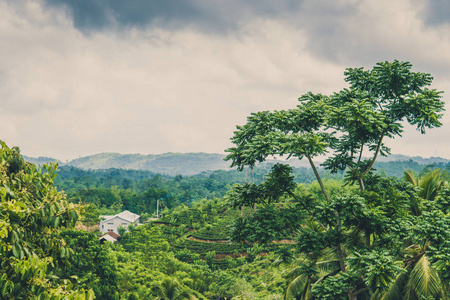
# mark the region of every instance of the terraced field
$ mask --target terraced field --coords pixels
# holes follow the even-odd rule
[[[215,205],[207,205],[200,208],[185,208],[181,210],[175,211],[160,219],[153,222],[153,225],[159,226],[162,232],[167,235],[167,240],[177,251],[189,254],[192,253],[199,255],[201,259],[205,259],[209,255],[214,254],[214,265],[226,268],[229,262],[228,258],[248,257],[248,250],[254,245],[242,245],[229,242],[229,227],[235,218],[240,215],[240,210],[228,209]],[[261,248],[262,254],[266,252],[272,251],[284,244],[293,243],[293,240],[282,240]]]

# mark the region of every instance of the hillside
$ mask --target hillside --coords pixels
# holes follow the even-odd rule
[[[30,162],[37,165],[42,165],[44,164],[57,162],[60,165],[64,165],[62,162],[56,159],[48,157],[40,157],[36,158],[30,157],[23,155],[23,157],[25,161]]]
[[[229,169],[229,163],[224,161],[225,155],[219,154],[195,153],[168,153],[157,155],[125,154],[109,153],[102,153],[94,155],[80,158],[71,161],[67,164],[83,169],[104,169],[115,168],[141,170],[146,170],[161,174],[170,175],[175,175],[179,174],[186,175],[192,175],[211,170],[224,170]]]
[[[440,157],[436,157],[424,158],[420,156],[410,156],[399,154],[393,154],[386,157],[382,157],[382,156],[378,158],[378,162],[383,162],[402,161],[406,161],[411,160],[421,165],[425,165],[443,163],[445,164],[450,162],[450,160]]]
[[[85,170],[96,170],[113,168],[118,169],[136,170],[149,171],[155,173],[172,176],[179,175],[192,175],[199,174],[203,172],[221,170],[231,170],[229,161],[224,161],[225,154],[196,153],[169,153],[153,155],[131,154],[105,153],[101,153],[72,160],[64,164],[56,159],[45,157],[35,158],[24,156],[25,160],[37,164],[43,164],[49,162],[58,162],[60,166],[64,165],[76,167]],[[383,169],[387,175],[399,176],[405,169],[413,169],[417,171],[430,164],[439,164],[444,165],[450,162],[448,159],[439,157],[423,158],[419,156],[412,157],[398,154],[394,154],[387,157],[380,157],[376,165],[379,169]],[[292,159],[286,160],[280,159],[268,160],[268,166],[277,162],[287,162],[292,166],[297,168],[304,167],[309,168],[309,163],[305,160]],[[258,167],[266,168],[265,163]]]

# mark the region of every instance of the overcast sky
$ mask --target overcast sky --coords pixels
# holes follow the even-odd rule
[[[34,157],[47,156],[65,160],[102,152],[154,154],[168,152],[198,152],[221,153],[231,145],[229,141],[236,126],[244,124],[248,115],[255,111],[295,108],[299,96],[309,91],[330,94],[345,87],[343,72],[346,67],[373,67],[377,62],[396,59],[412,62],[415,71],[430,73],[434,76],[433,88],[445,91],[444,99],[448,104],[450,97],[450,1],[444,0],[331,0],[327,1],[309,0],[157,0],[0,0],[0,138],[10,146],[19,146],[23,154]],[[406,130],[403,137],[389,142],[394,154],[450,157],[450,107],[440,128],[431,130],[422,136],[411,127]]]

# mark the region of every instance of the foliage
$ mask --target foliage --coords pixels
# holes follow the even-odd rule
[[[37,168],[33,165],[25,162],[21,156],[18,148],[8,148],[5,143],[1,142],[0,155],[0,197],[1,201],[0,236],[0,286],[1,298],[30,299],[93,299],[93,292],[82,289],[77,289],[69,279],[61,279],[56,276],[64,269],[73,252],[59,235],[59,231],[64,228],[72,228],[77,220],[77,207],[66,200],[64,194],[57,191],[53,184],[55,176],[56,165],[46,165],[42,168]]]
[[[411,63],[396,61],[379,63],[370,70],[359,68],[347,68],[344,74],[349,87],[329,96],[307,93],[299,98],[300,104],[294,109],[270,112],[266,111],[251,114],[244,126],[238,126],[231,140],[235,146],[227,150],[227,159],[241,171],[246,166],[252,168],[274,155],[284,155],[308,160],[315,175],[322,195],[292,188],[293,179],[289,168],[285,167],[286,172],[280,174],[274,167],[264,183],[235,185],[229,193],[230,204],[235,207],[246,206],[253,207],[255,211],[236,220],[232,237],[237,241],[274,239],[272,228],[277,220],[273,218],[275,211],[263,219],[258,216],[276,208],[289,208],[281,214],[288,216],[290,211],[297,210],[293,219],[306,224],[298,227],[297,248],[309,262],[287,287],[286,297],[305,299],[379,299],[390,294],[397,283],[406,285],[406,289],[396,289],[396,299],[414,299],[422,297],[442,297],[446,292],[436,271],[428,262],[433,260],[433,247],[441,248],[448,234],[447,218],[443,212],[437,210],[433,202],[436,197],[442,202],[447,201],[437,196],[436,176],[430,176],[425,180],[430,188],[424,189],[427,197],[420,197],[412,185],[390,178],[384,178],[375,174],[373,168],[378,157],[388,155],[390,150],[385,144],[386,139],[401,136],[404,124],[414,125],[423,134],[428,128],[440,127],[444,103],[441,99],[441,92],[428,88],[433,80],[430,74],[411,71]],[[346,185],[358,184],[359,190],[351,189],[335,192],[328,188],[317,168],[313,158],[329,153],[322,166],[333,173],[344,171]],[[313,266],[328,261],[337,261],[340,268],[320,271]],[[419,254],[409,255],[410,250],[420,248]],[[272,195],[272,189],[265,189],[265,185],[278,187]]]
[[[440,179],[441,173],[439,169],[435,169],[424,174],[419,178],[416,173],[410,170],[405,170],[403,178],[412,184],[419,189],[419,196],[427,200],[434,200],[440,188],[443,183]]]
[[[317,180],[321,182],[312,158],[332,151],[333,153],[324,163],[325,168],[334,172],[347,169],[347,180],[356,181],[364,188],[364,178],[371,170],[379,154],[384,155],[389,154],[389,149],[383,143],[384,138],[392,138],[401,134],[403,130],[401,122],[405,120],[416,127],[423,134],[427,128],[439,127],[444,104],[438,91],[426,88],[431,84],[432,78],[429,74],[411,71],[412,65],[407,62],[394,61],[378,63],[371,71],[360,68],[348,68],[345,72],[345,79],[351,86],[330,96],[308,93],[299,98],[300,104],[294,110],[252,113],[244,126],[238,126],[232,141],[236,146],[229,149],[227,159],[232,161],[232,166],[236,166],[241,170],[246,166],[254,167],[256,163],[264,161],[268,156],[286,154],[300,159],[307,158],[316,174]],[[372,155],[372,159],[364,160],[362,154],[365,149]]]
[[[107,249],[99,243],[98,237],[94,234],[86,231],[66,230],[59,234],[66,242],[68,248],[72,249],[74,254],[69,259],[69,264],[62,275],[68,278],[72,276],[78,277],[77,286],[87,289],[91,289],[95,292],[96,299],[114,299],[117,288],[117,279],[115,263],[111,260],[111,256]]]
[[[450,227],[449,208],[448,165],[431,165],[421,181],[411,180],[418,188],[407,182],[375,174],[377,156],[390,154],[385,139],[401,136],[404,123],[414,125],[423,134],[427,128],[439,127],[443,109],[440,92],[428,88],[432,79],[429,74],[412,72],[410,63],[395,61],[379,63],[372,70],[346,69],[345,78],[350,87],[329,96],[309,93],[300,97],[300,104],[292,110],[254,113],[235,133],[227,158],[244,174],[233,171],[205,172],[195,176],[165,176],[142,171],[108,170],[84,171],[70,167],[62,167],[58,186],[67,190],[72,203],[83,202],[90,205],[84,207],[82,220],[87,224],[95,224],[100,214],[115,213],[125,209],[151,217],[158,201],[164,216],[156,222],[123,230],[120,244],[98,244],[97,238],[91,233],[60,229],[72,228],[77,218],[78,205],[70,204],[53,186],[55,165],[38,169],[23,162],[18,150],[2,146],[1,185],[0,261],[2,265],[0,288],[3,298],[79,299],[92,298],[94,292],[99,299],[279,299],[400,299],[442,299],[449,296],[450,260]],[[266,161],[273,155],[308,159],[312,172]],[[323,168],[317,168],[314,159],[327,153]],[[225,201],[219,200],[228,191]]]

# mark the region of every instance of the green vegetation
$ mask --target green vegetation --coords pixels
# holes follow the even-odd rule
[[[97,299],[279,299],[304,293],[304,286],[309,286],[325,299],[335,297],[339,299],[339,294],[325,294],[331,289],[338,291],[350,285],[355,277],[347,277],[343,283],[339,272],[334,276],[329,276],[322,287],[314,283],[331,272],[337,272],[338,263],[334,256],[333,247],[325,247],[331,237],[317,223],[312,221],[297,199],[302,197],[313,203],[324,201],[320,185],[315,182],[310,184],[292,185],[292,196],[284,195],[278,200],[266,205],[257,202],[257,210],[253,205],[243,210],[239,207],[233,208],[235,195],[233,190],[223,199],[218,198],[195,201],[188,206],[181,204],[169,209],[164,209],[162,218],[155,222],[139,226],[124,234],[118,244],[107,243],[100,245],[96,236],[86,231],[60,230],[56,237],[62,242],[69,255],[61,267],[53,269],[47,277],[53,281],[68,284],[63,288],[67,291],[92,291]],[[391,235],[383,236],[386,247],[397,250],[398,259],[393,259],[392,252],[360,251],[365,239],[358,232],[343,243],[344,253],[357,253],[363,256],[346,256],[350,270],[359,271],[358,276],[381,265],[385,268],[393,265],[385,282],[392,284],[395,272],[409,272],[406,280],[413,280],[420,269],[402,267],[402,261],[409,262],[417,249],[408,249],[408,255],[403,253],[392,231],[406,241],[413,237],[417,239],[425,237],[431,223],[429,213],[425,219],[420,219],[419,227],[402,228],[392,223]],[[379,180],[377,193],[370,193],[373,203],[384,203],[386,212],[390,214],[399,209],[408,217],[408,207],[413,207],[410,200],[415,200],[422,215],[426,214],[424,207],[432,208],[431,204],[426,204],[420,200],[412,186],[400,180],[384,179],[374,176]],[[439,275],[446,274],[446,247],[437,248],[431,253],[426,241],[427,255],[417,266],[427,266],[425,262],[432,263]],[[357,194],[358,186],[344,185],[343,180],[327,179],[322,182],[331,195]],[[433,205],[447,215],[450,199],[450,189],[442,183]],[[270,188],[274,197],[280,190],[271,185],[270,181],[261,184],[260,192]],[[237,231],[236,221],[243,217],[250,230]],[[433,236],[446,239],[445,227],[438,233],[435,225]],[[117,188],[103,188],[105,194],[110,196],[117,192]],[[113,210],[117,203],[113,201],[103,204],[104,208]],[[244,238],[235,243],[229,241],[238,232]],[[435,222],[447,222],[438,215],[433,215]],[[277,166],[279,176],[287,167]],[[398,199],[389,206],[386,199]],[[372,242],[372,248],[378,247],[378,242]],[[266,176],[274,180],[273,172]],[[397,249],[387,242],[392,240]],[[102,210],[96,208],[94,214],[98,213]],[[344,223],[350,228],[355,225]],[[405,232],[410,232],[407,237],[403,236]],[[372,182],[366,186],[374,187]]]
[[[157,155],[123,154],[111,153],[102,153],[69,161],[69,165],[83,169],[104,169],[117,168],[139,170],[145,170],[157,173],[174,176],[179,174],[188,175],[192,175],[211,170],[225,170],[229,169],[229,165],[223,161],[224,155],[218,154],[196,153],[168,153]]]
[[[93,299],[93,291],[80,288],[73,284],[73,278],[60,276],[74,253],[66,244],[59,234],[62,228],[72,228],[77,220],[76,206],[68,202],[62,193],[57,192],[53,184],[56,166],[50,165],[38,170],[34,165],[24,161],[17,148],[8,148],[5,143],[1,142],[0,155],[0,197],[1,201],[0,236],[0,291],[2,299]]]
[[[322,192],[320,197],[307,193],[295,194],[291,167],[283,165],[275,166],[262,184],[235,185],[230,194],[233,206],[258,207],[257,212],[267,208],[289,196],[293,201],[299,223],[306,225],[288,229],[288,233],[296,229],[297,250],[305,256],[305,261],[295,270],[296,275],[286,290],[286,298],[315,299],[443,299],[449,292],[445,262],[440,260],[443,252],[449,251],[446,240],[449,236],[449,220],[445,210],[435,200],[441,185],[435,171],[419,181],[409,175],[426,194],[418,194],[413,186],[392,178],[384,178],[373,173],[373,167],[379,155],[388,156],[390,149],[383,144],[385,139],[400,136],[403,130],[403,121],[415,126],[423,134],[427,128],[439,127],[444,104],[438,91],[427,89],[433,79],[429,74],[412,72],[410,63],[396,61],[379,63],[371,71],[360,68],[346,70],[345,79],[351,87],[329,96],[309,93],[299,98],[301,103],[296,108],[287,111],[261,112],[252,114],[244,126],[239,126],[232,140],[235,146],[227,150],[233,165],[241,169],[245,166],[253,167],[272,155],[286,155],[309,160]],[[237,218],[232,236],[235,241],[242,241],[248,237],[268,243],[281,232],[272,222],[268,223],[256,213]],[[332,172],[345,171],[345,184],[358,184],[359,190],[333,194],[327,189],[321,176],[317,171],[313,158],[326,153],[332,153],[322,165]],[[292,220],[288,212],[282,210],[283,215]],[[363,153],[370,156],[363,160]]]
[[[450,295],[450,165],[444,161],[425,166],[412,160],[401,162],[377,162],[378,157],[390,154],[384,139],[398,137],[403,129],[401,123],[414,125],[422,133],[429,128],[438,127],[443,107],[439,92],[427,88],[431,83],[431,75],[411,72],[411,64],[396,61],[380,63],[371,70],[347,69],[345,76],[351,87],[330,96],[307,94],[301,97],[300,105],[288,111],[263,112],[252,114],[245,125],[237,127],[228,158],[239,170],[204,172],[194,176],[165,176],[146,171],[113,169],[88,171],[69,166],[60,167],[60,176],[55,178],[55,164],[38,168],[24,161],[17,148],[10,149],[2,142],[0,173],[1,216],[0,221],[0,298],[5,299],[136,299],[351,299],[447,299]],[[100,243],[96,233],[74,229],[75,224],[96,225],[99,215],[117,213],[126,209],[142,215],[142,221],[155,214],[157,201],[160,205],[161,218],[122,230],[117,243]],[[265,161],[274,154],[307,159],[311,170]],[[330,153],[320,169],[313,158],[325,153]]]

